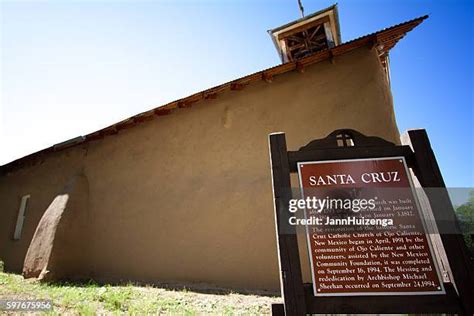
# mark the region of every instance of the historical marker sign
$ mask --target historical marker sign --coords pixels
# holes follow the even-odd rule
[[[404,157],[361,159],[298,163],[298,171],[303,197],[319,201],[318,207],[305,210],[306,220],[312,225],[306,225],[314,290],[315,296],[374,295],[412,295],[445,294],[443,283],[426,232],[418,203],[409,177]]]

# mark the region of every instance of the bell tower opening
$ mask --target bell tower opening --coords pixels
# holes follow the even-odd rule
[[[332,6],[299,19],[268,31],[273,41],[283,63],[294,61],[319,51],[339,45],[341,40],[338,13],[336,4]]]

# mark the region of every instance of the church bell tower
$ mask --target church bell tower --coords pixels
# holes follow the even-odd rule
[[[314,53],[318,51],[333,47],[340,44],[341,42],[337,5],[332,6],[299,19],[284,25],[268,31],[273,41],[283,63],[294,61]],[[300,7],[302,12],[303,15],[302,7]]]

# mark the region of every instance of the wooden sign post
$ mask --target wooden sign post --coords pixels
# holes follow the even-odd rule
[[[283,304],[272,304],[272,313],[276,315],[292,315],[344,313],[452,313],[473,315],[472,264],[462,237],[457,220],[425,131],[415,130],[407,132],[410,145],[397,146],[378,137],[367,137],[353,130],[337,130],[325,138],[313,141],[296,151],[287,151],[284,133],[273,134],[269,136],[273,184],[275,212]],[[341,193],[345,189],[355,187],[358,195],[368,197],[377,195],[378,201],[371,201],[381,224],[381,218],[395,220],[402,225],[403,233],[396,233],[387,228],[366,231],[363,223],[377,222],[375,218],[363,212],[351,217],[343,217],[355,230],[348,233],[321,230],[320,225],[306,225],[313,284],[303,284],[295,226],[288,225],[291,194],[290,173],[298,173],[303,197],[322,198]],[[440,228],[441,246],[446,252],[452,274],[452,281],[444,281],[430,242],[410,176],[410,169],[415,175],[428,197],[434,219]],[[322,212],[305,210],[305,220],[324,221]],[[438,188],[435,193],[425,188]]]

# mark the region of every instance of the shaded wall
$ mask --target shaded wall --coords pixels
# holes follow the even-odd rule
[[[72,177],[48,207],[39,222],[28,249],[23,266],[23,276],[28,278],[33,277],[45,280],[70,279],[83,279],[88,277],[88,255],[90,247],[90,242],[88,230],[89,225],[88,210],[88,184],[87,179],[84,175],[80,174]]]
[[[292,72],[275,77],[272,83],[261,82],[249,85],[242,91],[229,91],[212,100],[205,101],[123,131],[116,135],[55,154],[41,165],[24,168],[0,179],[1,216],[0,231],[0,258],[4,258],[7,268],[16,271],[20,270],[31,232],[56,192],[59,181],[80,168],[89,180],[89,218],[87,228],[91,246],[87,254],[89,265],[84,272],[100,280],[184,281],[203,282],[229,287],[253,289],[278,289],[279,283],[267,138],[270,132],[286,131],[288,147],[294,150],[315,138],[321,138],[338,128],[352,128],[368,135],[375,135],[397,143],[399,136],[394,117],[391,95],[378,58],[373,50],[362,48],[336,58],[334,65],[327,61],[308,67],[304,73]],[[25,224],[28,231],[19,243],[10,240],[19,205],[19,198],[24,194],[31,194],[31,207]],[[36,177],[39,172],[54,174],[54,182]]]
[[[0,176],[0,260],[4,261],[6,271],[21,273],[26,253],[41,217],[57,195],[61,192],[68,181],[81,171],[87,150],[82,147],[76,147],[64,152],[54,153],[46,158],[41,160],[35,166],[26,166],[7,175]],[[13,238],[21,197],[27,194],[31,195],[26,209],[24,224],[20,241]]]

